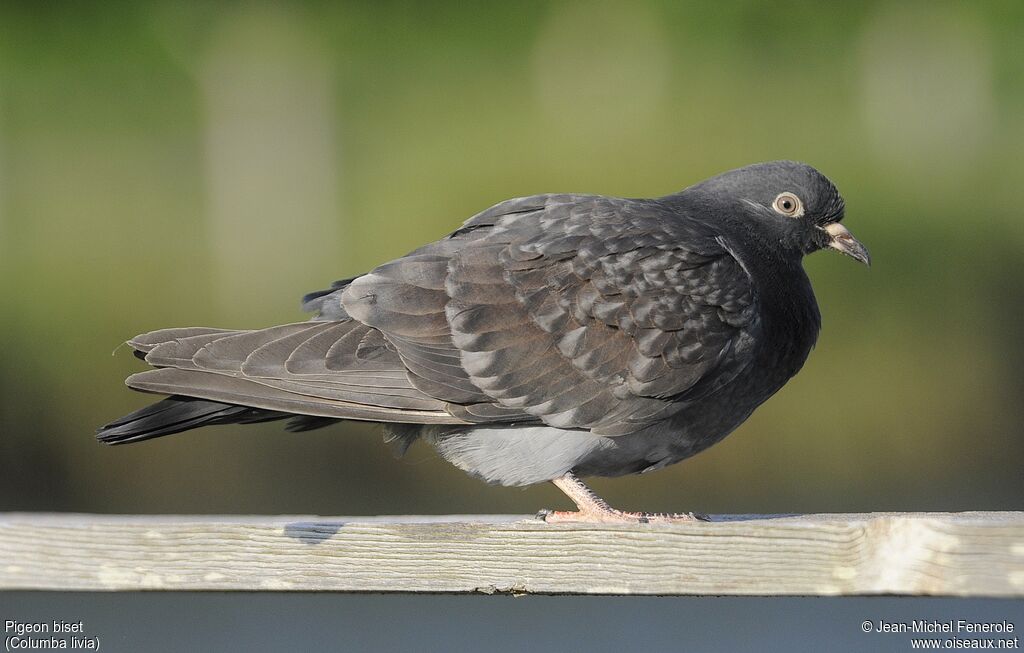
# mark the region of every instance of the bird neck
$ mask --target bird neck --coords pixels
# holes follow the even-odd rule
[[[744,215],[741,206],[735,211],[724,210],[718,198],[697,186],[661,199],[676,212],[689,218],[711,233],[717,233],[719,242],[743,266],[757,294],[765,333],[762,364],[777,365],[786,379],[798,370],[815,344],[821,324],[820,313],[808,278],[802,264],[803,253],[789,233],[768,233],[766,225]]]
[[[821,326],[821,316],[811,284],[802,264],[802,257],[794,256],[788,251],[779,249],[776,244],[749,232],[737,238],[724,237],[729,250],[741,263],[749,276],[757,294],[765,336],[763,354],[768,360],[764,363],[781,366],[779,371],[787,378],[798,371],[816,342]]]

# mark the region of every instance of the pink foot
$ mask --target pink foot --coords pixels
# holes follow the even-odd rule
[[[571,472],[568,472],[561,477],[553,479],[552,483],[561,490],[577,505],[578,511],[557,511],[543,510],[538,513],[538,517],[549,523],[674,523],[700,521],[711,521],[706,515],[694,513],[664,513],[626,512],[613,508],[590,489]]]
[[[620,523],[624,524],[647,523],[674,523],[704,521],[710,521],[707,515],[696,513],[662,513],[628,512],[613,509],[597,511],[558,511],[542,510],[537,516],[548,523]]]

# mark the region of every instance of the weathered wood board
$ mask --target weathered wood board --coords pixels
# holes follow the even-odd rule
[[[899,513],[768,516],[718,516],[710,523],[615,525],[547,524],[530,516],[353,517],[271,516],[138,516],[12,513],[0,514],[0,589],[77,590],[204,590],[394,592],[484,592],[594,594],[785,595],[843,595],[880,594],[984,596],[1024,596],[1024,512],[971,512],[963,513]]]

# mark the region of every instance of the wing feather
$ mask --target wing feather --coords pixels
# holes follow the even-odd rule
[[[477,214],[449,237],[305,298],[307,307],[320,312],[313,321],[244,332],[195,328],[156,331],[136,337],[130,344],[157,368],[129,378],[131,387],[300,414],[323,419],[357,419],[428,424],[535,422],[607,435],[625,435],[669,416],[690,401],[724,387],[749,364],[760,323],[756,293],[742,266],[708,227],[654,200],[630,200],[584,195],[545,195],[509,200]]]
[[[595,196],[549,195],[508,201],[475,216],[449,238],[418,250],[408,261],[398,259],[354,281],[341,297],[346,312],[380,331],[393,345],[417,388],[444,401],[460,416],[514,415],[517,409],[552,425],[610,434],[630,433],[679,409],[685,402],[727,382],[751,361],[752,333],[760,329],[752,285],[744,270],[707,226],[674,213],[656,201],[614,199]],[[411,282],[421,273],[423,257],[429,257],[431,282]],[[400,306],[376,300],[396,297]],[[416,318],[427,320],[417,328],[412,325]]]

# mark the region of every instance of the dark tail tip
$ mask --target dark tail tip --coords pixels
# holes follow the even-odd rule
[[[252,423],[282,419],[289,415],[272,411],[183,396],[172,396],[138,410],[97,429],[96,436],[100,442],[113,445],[132,443],[185,431],[207,425],[237,423]]]

